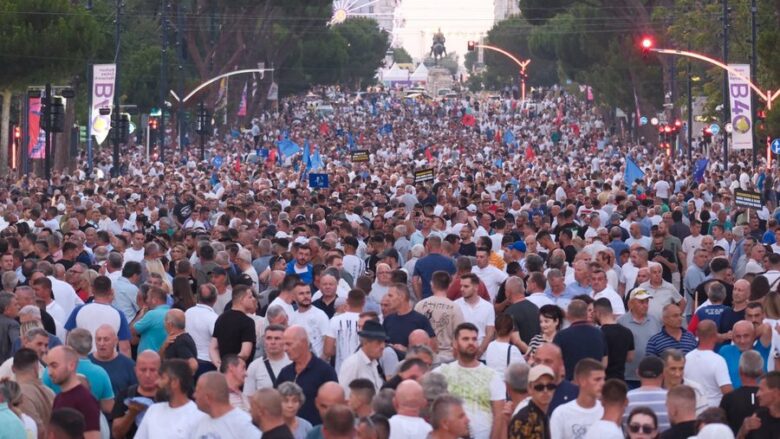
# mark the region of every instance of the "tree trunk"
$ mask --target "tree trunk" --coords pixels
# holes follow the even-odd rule
[[[8,164],[9,141],[10,133],[10,117],[12,97],[13,94],[11,89],[6,89],[2,91],[2,112],[0,126],[0,175],[7,176],[9,171]]]

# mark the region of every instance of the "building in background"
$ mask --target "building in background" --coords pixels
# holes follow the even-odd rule
[[[519,1],[517,0],[494,0],[494,23],[497,23],[511,16],[518,15],[520,14]]]

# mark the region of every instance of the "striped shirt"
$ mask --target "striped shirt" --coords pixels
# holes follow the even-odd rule
[[[697,342],[693,334],[681,327],[682,333],[679,341],[670,335],[666,331],[664,326],[661,331],[650,338],[647,344],[646,355],[660,356],[665,350],[672,348],[678,349],[685,354],[697,348]]]
[[[658,423],[659,431],[662,432],[670,428],[670,424],[667,411],[666,400],[667,390],[662,388],[639,388],[627,392],[628,405],[625,411],[623,422],[625,425],[629,413],[635,408],[642,406],[648,407],[654,411],[658,418]]]

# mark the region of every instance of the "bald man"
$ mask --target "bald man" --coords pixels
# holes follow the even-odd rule
[[[200,421],[194,431],[193,437],[219,437],[223,439],[234,439],[257,438],[260,434],[259,430],[253,425],[251,416],[246,412],[231,405],[229,401],[229,391],[226,379],[223,375],[217,372],[208,372],[199,378],[195,391],[194,397],[199,409],[209,415]]]
[[[732,307],[726,309],[721,316],[718,332],[721,334],[721,341],[726,342],[731,339],[730,332],[737,321],[744,320],[750,296],[750,291],[751,287],[750,282],[744,279],[740,279],[735,281],[732,293]]]
[[[421,437],[425,437],[431,432],[432,428],[420,415],[420,410],[426,403],[424,396],[422,387],[417,381],[411,380],[405,380],[397,387],[393,402],[397,413],[389,419],[391,430],[390,439],[400,439]]]
[[[742,353],[750,350],[754,350],[760,354],[763,360],[763,369],[766,373],[769,358],[772,336],[772,331],[764,331],[763,325],[758,327],[761,334],[757,334],[756,329],[750,321],[742,320],[734,324],[732,331],[732,338],[733,344],[724,345],[719,349],[718,354],[725,359],[734,389],[740,388],[742,384],[739,372],[739,364]]]
[[[100,439],[100,405],[90,392],[79,380],[76,370],[80,355],[72,348],[67,346],[57,346],[47,354],[48,373],[52,382],[60,387],[60,393],[56,396],[52,407],[53,411],[63,408],[71,408],[81,413],[85,420],[84,439]]]
[[[718,341],[716,324],[710,320],[705,320],[698,325],[697,332],[699,340],[699,346],[694,350],[686,354],[686,363],[684,369],[684,379],[696,381],[702,385],[706,397],[710,406],[718,407],[722,396],[732,391],[733,387],[725,359],[713,351]]]
[[[264,388],[257,391],[250,399],[251,413],[253,421],[257,425],[263,433],[263,437],[269,439],[294,439],[293,435],[285,423],[282,414],[282,403],[283,399],[277,390],[270,388]]]
[[[197,348],[193,339],[189,334],[185,332],[186,322],[184,312],[178,309],[171,309],[166,312],[164,319],[165,330],[168,336],[159,351],[163,353],[163,360],[176,359],[176,358],[185,360],[191,368],[194,374],[198,370],[197,353]]]
[[[132,360],[121,353],[117,352],[118,338],[116,333],[110,325],[105,324],[100,326],[96,329],[94,337],[95,351],[88,356],[91,362],[103,368],[109,376],[114,393],[116,395],[125,390],[130,386],[138,383],[137,382],[134,371],[135,364]]]
[[[133,438],[137,429],[136,419],[146,411],[148,406],[131,402],[128,406],[124,402],[127,398],[131,400],[136,397],[146,397],[157,403],[157,383],[159,379],[159,369],[161,365],[161,359],[158,353],[149,349],[138,354],[135,365],[134,372],[137,383],[131,386],[117,394],[116,401],[112,414],[112,432],[114,438]]]
[[[334,369],[327,363],[311,353],[307,332],[303,327],[294,325],[286,329],[283,335],[283,340],[285,352],[292,363],[286,366],[281,370],[277,379],[278,384],[288,381],[294,382],[301,387],[306,398],[299,411],[298,415],[315,425],[321,424],[321,414],[315,406],[315,398],[323,386],[331,381],[338,385],[342,400],[344,396],[343,389],[337,384],[338,378]]]

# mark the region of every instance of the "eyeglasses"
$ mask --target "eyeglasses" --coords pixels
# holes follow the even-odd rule
[[[640,429],[642,434],[649,434],[653,433],[656,429],[656,427],[652,425],[648,424],[640,424],[632,423],[628,425],[630,433],[640,433]]]
[[[550,392],[554,392],[557,388],[557,385],[553,383],[550,383],[546,384],[537,384],[533,386],[533,389],[538,392],[541,392],[546,390]]]

